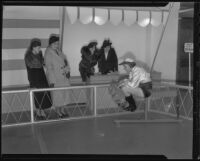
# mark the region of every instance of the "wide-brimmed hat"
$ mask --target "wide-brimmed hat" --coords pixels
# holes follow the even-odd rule
[[[112,45],[112,41],[111,43],[109,39],[105,40],[103,42],[102,48],[104,48],[108,46],[111,46]]]
[[[119,64],[120,65],[131,64],[135,64],[136,63],[134,59],[128,58],[127,57],[124,61]]]
[[[49,41],[49,45],[50,45],[55,42],[59,41],[59,36],[53,35],[51,37],[50,35]]]
[[[92,48],[93,46],[97,46],[98,42],[97,44],[97,41],[93,40],[95,41],[91,41],[88,45],[87,44],[88,48]]]

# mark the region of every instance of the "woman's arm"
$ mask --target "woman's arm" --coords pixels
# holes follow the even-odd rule
[[[113,47],[112,50],[113,58],[112,56],[113,60],[114,71],[118,71],[118,60],[115,49]]]
[[[26,55],[25,58],[25,64],[30,68],[41,68],[41,66],[42,66],[40,61],[38,59],[28,55]]]
[[[81,50],[82,57],[86,60],[90,62],[92,62],[92,55],[89,55],[89,52],[88,54],[89,50],[87,52],[86,49],[87,51],[86,47],[83,47]]]
[[[45,53],[44,60],[47,70],[49,84],[55,84],[56,82],[56,77],[54,71],[55,73],[52,61],[52,54],[50,53]]]

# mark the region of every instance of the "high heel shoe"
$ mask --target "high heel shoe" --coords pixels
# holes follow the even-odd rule
[[[68,117],[70,115],[64,110],[66,109],[62,108],[61,111],[60,111],[63,117]]]
[[[37,114],[35,114],[36,121],[37,120],[45,120],[45,117]]]
[[[44,111],[42,109],[41,111],[41,116],[43,119],[47,119],[45,118],[47,117]]]
[[[63,114],[59,113],[57,113],[58,117],[61,118],[63,117]]]
[[[44,118],[41,114],[40,111],[36,111],[35,113],[34,111],[34,116],[36,120],[44,120]]]
[[[67,113],[62,113],[62,118],[65,117],[69,117],[69,114]]]

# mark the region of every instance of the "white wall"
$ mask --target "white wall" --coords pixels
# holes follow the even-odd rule
[[[181,3],[177,2],[175,4],[174,2],[174,6],[172,9],[171,14],[168,21],[163,37],[158,53],[158,54],[155,61],[154,68],[157,71],[161,71],[162,73],[162,79],[173,80],[177,79],[176,78],[176,71],[177,51],[178,31],[178,11]],[[153,62],[153,58],[154,58],[157,46],[159,41],[163,26],[158,26],[160,27],[152,27],[151,36],[151,62]]]
[[[141,61],[145,61],[146,32],[146,28],[139,27],[137,24],[133,25],[129,27],[123,24],[121,24],[117,26],[115,26],[108,22],[102,26],[97,25],[93,23],[85,25],[78,21],[74,24],[70,24],[70,22],[67,16],[66,17],[65,22],[64,27],[65,25],[64,31],[63,46],[63,50],[69,60],[69,62],[71,66],[71,72],[73,76],[79,76],[80,74],[78,68],[79,63],[81,59],[81,55],[80,50],[82,46],[86,44],[91,40],[97,39],[98,43],[98,47],[100,47],[101,46],[104,39],[109,37],[113,43],[112,45],[115,49],[120,63],[121,59],[119,59],[127,53],[127,52],[131,52],[135,55],[137,59]],[[120,72],[124,72],[120,66]]]
[[[29,84],[27,77],[27,73],[24,61],[24,56],[25,52],[29,45],[32,38],[40,38],[42,41],[42,48],[43,54],[48,44],[48,39],[50,34],[54,33],[59,34],[60,30],[60,11],[58,6],[4,6],[3,15],[2,43],[2,87],[13,86],[21,86]]]
[[[120,62],[121,60],[120,58],[128,53],[130,53],[126,55],[134,54],[138,62],[145,64],[150,68],[153,62],[157,46],[160,39],[162,28],[163,30],[163,24],[158,27],[154,27],[150,25],[146,27],[141,27],[136,24],[129,26],[127,26],[123,23],[117,26],[115,26],[109,22],[102,26],[96,25],[95,23],[87,24],[83,24],[77,20],[74,24],[70,24],[69,16],[68,18],[67,14],[65,17],[63,45],[63,51],[67,56],[71,65],[72,69],[72,75],[79,76],[78,65],[81,59],[81,55],[80,50],[82,46],[91,40],[97,39],[98,43],[98,47],[100,47],[102,43],[103,39],[109,37],[113,43],[113,46],[115,49]],[[177,45],[178,23],[178,11],[180,2],[175,3],[170,16],[159,50],[158,55],[155,62],[154,69],[156,71],[162,72],[162,78],[165,79],[175,80],[176,76],[176,65]],[[120,65],[119,70],[121,73],[125,73]]]

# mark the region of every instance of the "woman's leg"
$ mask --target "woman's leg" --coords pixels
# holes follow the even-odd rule
[[[40,110],[41,116],[46,118],[46,115],[43,109]]]
[[[55,107],[55,110],[59,117],[62,117],[63,115],[61,111],[62,106],[59,106]]]
[[[36,108],[36,115],[39,117],[43,116],[41,114],[41,113],[40,109]]]

